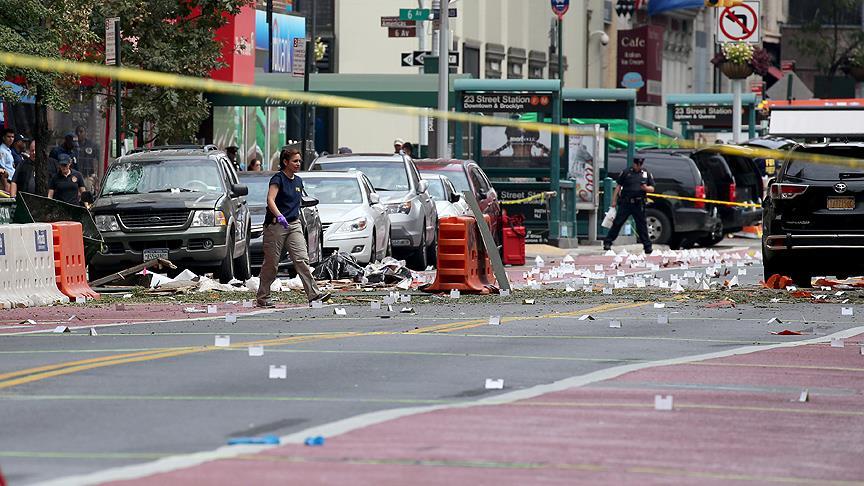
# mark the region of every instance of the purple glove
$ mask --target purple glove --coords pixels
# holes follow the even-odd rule
[[[285,229],[288,229],[289,225],[289,224],[285,217],[283,217],[285,216],[280,214],[276,219],[278,223],[282,225]]]

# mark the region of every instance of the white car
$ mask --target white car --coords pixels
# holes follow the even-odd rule
[[[380,197],[367,177],[360,171],[338,172],[328,172],[317,171],[298,174],[303,180],[306,193],[319,200],[318,209],[324,233],[324,249],[343,251],[350,254],[362,265],[381,260],[392,253],[390,238],[390,221],[384,205],[380,203]]]
[[[439,218],[458,216],[467,216],[471,214],[471,210],[461,194],[458,193],[452,183],[446,176],[434,173],[429,173],[421,172],[421,177],[429,183],[429,193],[435,203]]]

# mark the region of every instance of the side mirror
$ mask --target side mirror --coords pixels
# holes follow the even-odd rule
[[[450,201],[451,203],[455,203],[459,202],[462,196],[461,195],[461,194],[456,193],[452,193],[450,197]]]
[[[248,186],[243,184],[232,184],[231,189],[232,194],[236,197],[244,196],[248,196]]]
[[[318,205],[319,204],[319,200],[315,198],[308,196],[302,196],[301,203],[301,207],[305,208],[308,207],[313,207]]]
[[[380,204],[380,195],[376,193],[372,193],[369,195],[370,205]]]
[[[429,185],[428,181],[422,180],[419,182],[418,189],[418,194],[423,193],[428,191]]]

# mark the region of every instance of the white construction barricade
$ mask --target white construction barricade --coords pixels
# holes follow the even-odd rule
[[[22,306],[47,305],[69,302],[69,298],[60,292],[56,284],[52,228],[50,224],[43,223],[0,225],[0,230],[3,234],[5,255],[0,256],[0,287],[2,291],[0,298],[0,305],[13,307]]]

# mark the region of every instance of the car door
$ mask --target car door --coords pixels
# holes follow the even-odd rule
[[[426,242],[435,241],[438,223],[437,210],[434,201],[430,196],[427,190],[418,194],[426,221]],[[409,167],[409,172],[415,188],[419,188],[419,184],[422,179],[416,167],[412,161],[405,159]]]
[[[233,185],[239,184],[239,179],[232,165],[228,159],[221,156],[218,160],[218,164],[226,186],[226,194],[228,197],[228,209],[230,213],[228,216],[233,223],[232,229],[235,244],[234,255],[238,256],[247,251],[248,247],[246,239],[249,228],[249,212],[246,197],[235,195],[231,189]]]
[[[368,212],[372,217],[374,226],[376,233],[376,248],[386,248],[389,243],[389,236],[390,232],[389,223],[389,218],[383,205],[380,203],[369,204]],[[361,175],[361,185],[366,195],[367,201],[370,201],[373,194],[377,196],[377,193],[374,189],[370,180],[365,175]]]

